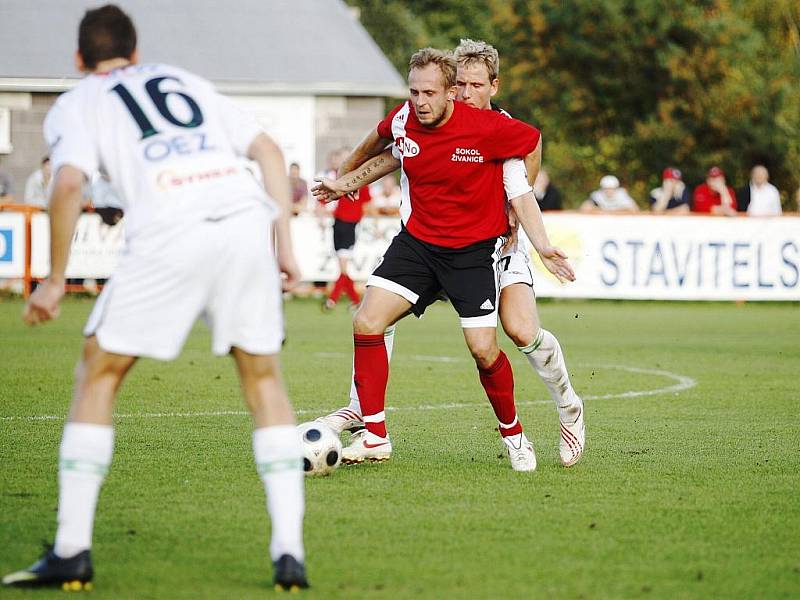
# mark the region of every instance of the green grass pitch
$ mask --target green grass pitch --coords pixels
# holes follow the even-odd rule
[[[504,457],[494,421],[450,306],[438,304],[421,321],[409,320],[399,325],[388,393],[388,421],[396,452],[387,464],[340,468],[331,477],[307,481],[306,546],[312,598],[800,598],[800,309],[798,305],[599,302],[543,302],[540,311],[544,324],[561,339],[576,390],[586,397],[587,453],[576,467],[564,470],[558,462],[558,416],[542,384],[504,336],[501,341],[514,366],[521,421],[535,444],[540,465],[534,474],[515,474]],[[264,492],[253,465],[249,419],[244,413],[231,360],[211,357],[207,330],[198,325],[175,363],[139,362],[124,385],[117,404],[115,459],[101,494],[94,536],[95,598],[261,598],[272,594]],[[67,299],[60,320],[30,331],[20,322],[21,301],[2,299],[0,307],[0,572],[27,566],[38,556],[41,541],[52,541],[55,529],[57,451],[81,340],[79,331],[92,305],[89,300]],[[352,345],[349,314],[343,309],[322,315],[316,302],[297,300],[286,305],[288,340],[282,359],[291,397],[303,421],[345,404],[349,386]],[[14,589],[0,594],[5,598],[33,597]]]

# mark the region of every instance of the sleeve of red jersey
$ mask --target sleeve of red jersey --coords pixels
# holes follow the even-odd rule
[[[377,132],[380,137],[388,139],[393,139],[392,128],[392,121],[394,117],[404,105],[406,103],[402,103],[394,108],[377,126]]]
[[[511,158],[523,158],[535,150],[540,140],[540,131],[534,127],[516,119],[507,117],[494,111],[482,111],[487,115],[491,115],[492,121],[487,123],[486,133],[482,147],[484,156],[489,160],[501,160]]]

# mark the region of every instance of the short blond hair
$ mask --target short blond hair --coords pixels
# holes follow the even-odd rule
[[[419,50],[413,54],[409,62],[409,70],[424,68],[430,64],[434,64],[439,67],[445,88],[449,88],[456,85],[456,62],[451,52],[428,47]]]
[[[483,41],[476,41],[469,39],[461,39],[459,44],[454,51],[454,57],[458,65],[465,66],[470,66],[477,63],[485,65],[488,73],[490,82],[498,78],[499,68],[500,64],[498,51],[491,45]]]

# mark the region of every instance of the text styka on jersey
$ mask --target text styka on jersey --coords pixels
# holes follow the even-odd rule
[[[191,133],[177,135],[168,139],[155,139],[147,143],[144,147],[144,155],[147,160],[153,162],[161,161],[169,156],[174,154],[181,155],[190,155],[195,153],[215,150],[217,149],[209,144],[205,132],[193,132]]]
[[[479,150],[474,148],[456,148],[451,158],[451,161],[456,162],[464,162],[483,163],[484,159]]]

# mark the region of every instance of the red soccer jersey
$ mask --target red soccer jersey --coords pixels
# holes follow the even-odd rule
[[[401,160],[402,221],[410,234],[423,241],[444,247],[459,248],[503,234],[508,230],[502,169],[503,159],[525,156],[536,148],[540,137],[539,129],[491,110],[479,110],[456,101],[452,116],[442,127],[428,128],[420,124],[409,101],[393,109],[376,129],[381,137],[395,139],[394,152]]]
[[[371,200],[370,192],[368,186],[364,186],[358,190],[357,198],[353,200],[345,197],[339,199],[333,213],[334,217],[339,220],[350,223],[358,223],[361,219],[363,215],[363,206]]]
[[[699,213],[711,213],[712,207],[717,206],[722,204],[721,195],[709,187],[707,183],[701,183],[694,191],[692,211]],[[730,207],[736,210],[735,197],[735,192],[732,187],[727,186],[731,201],[735,204]]]

